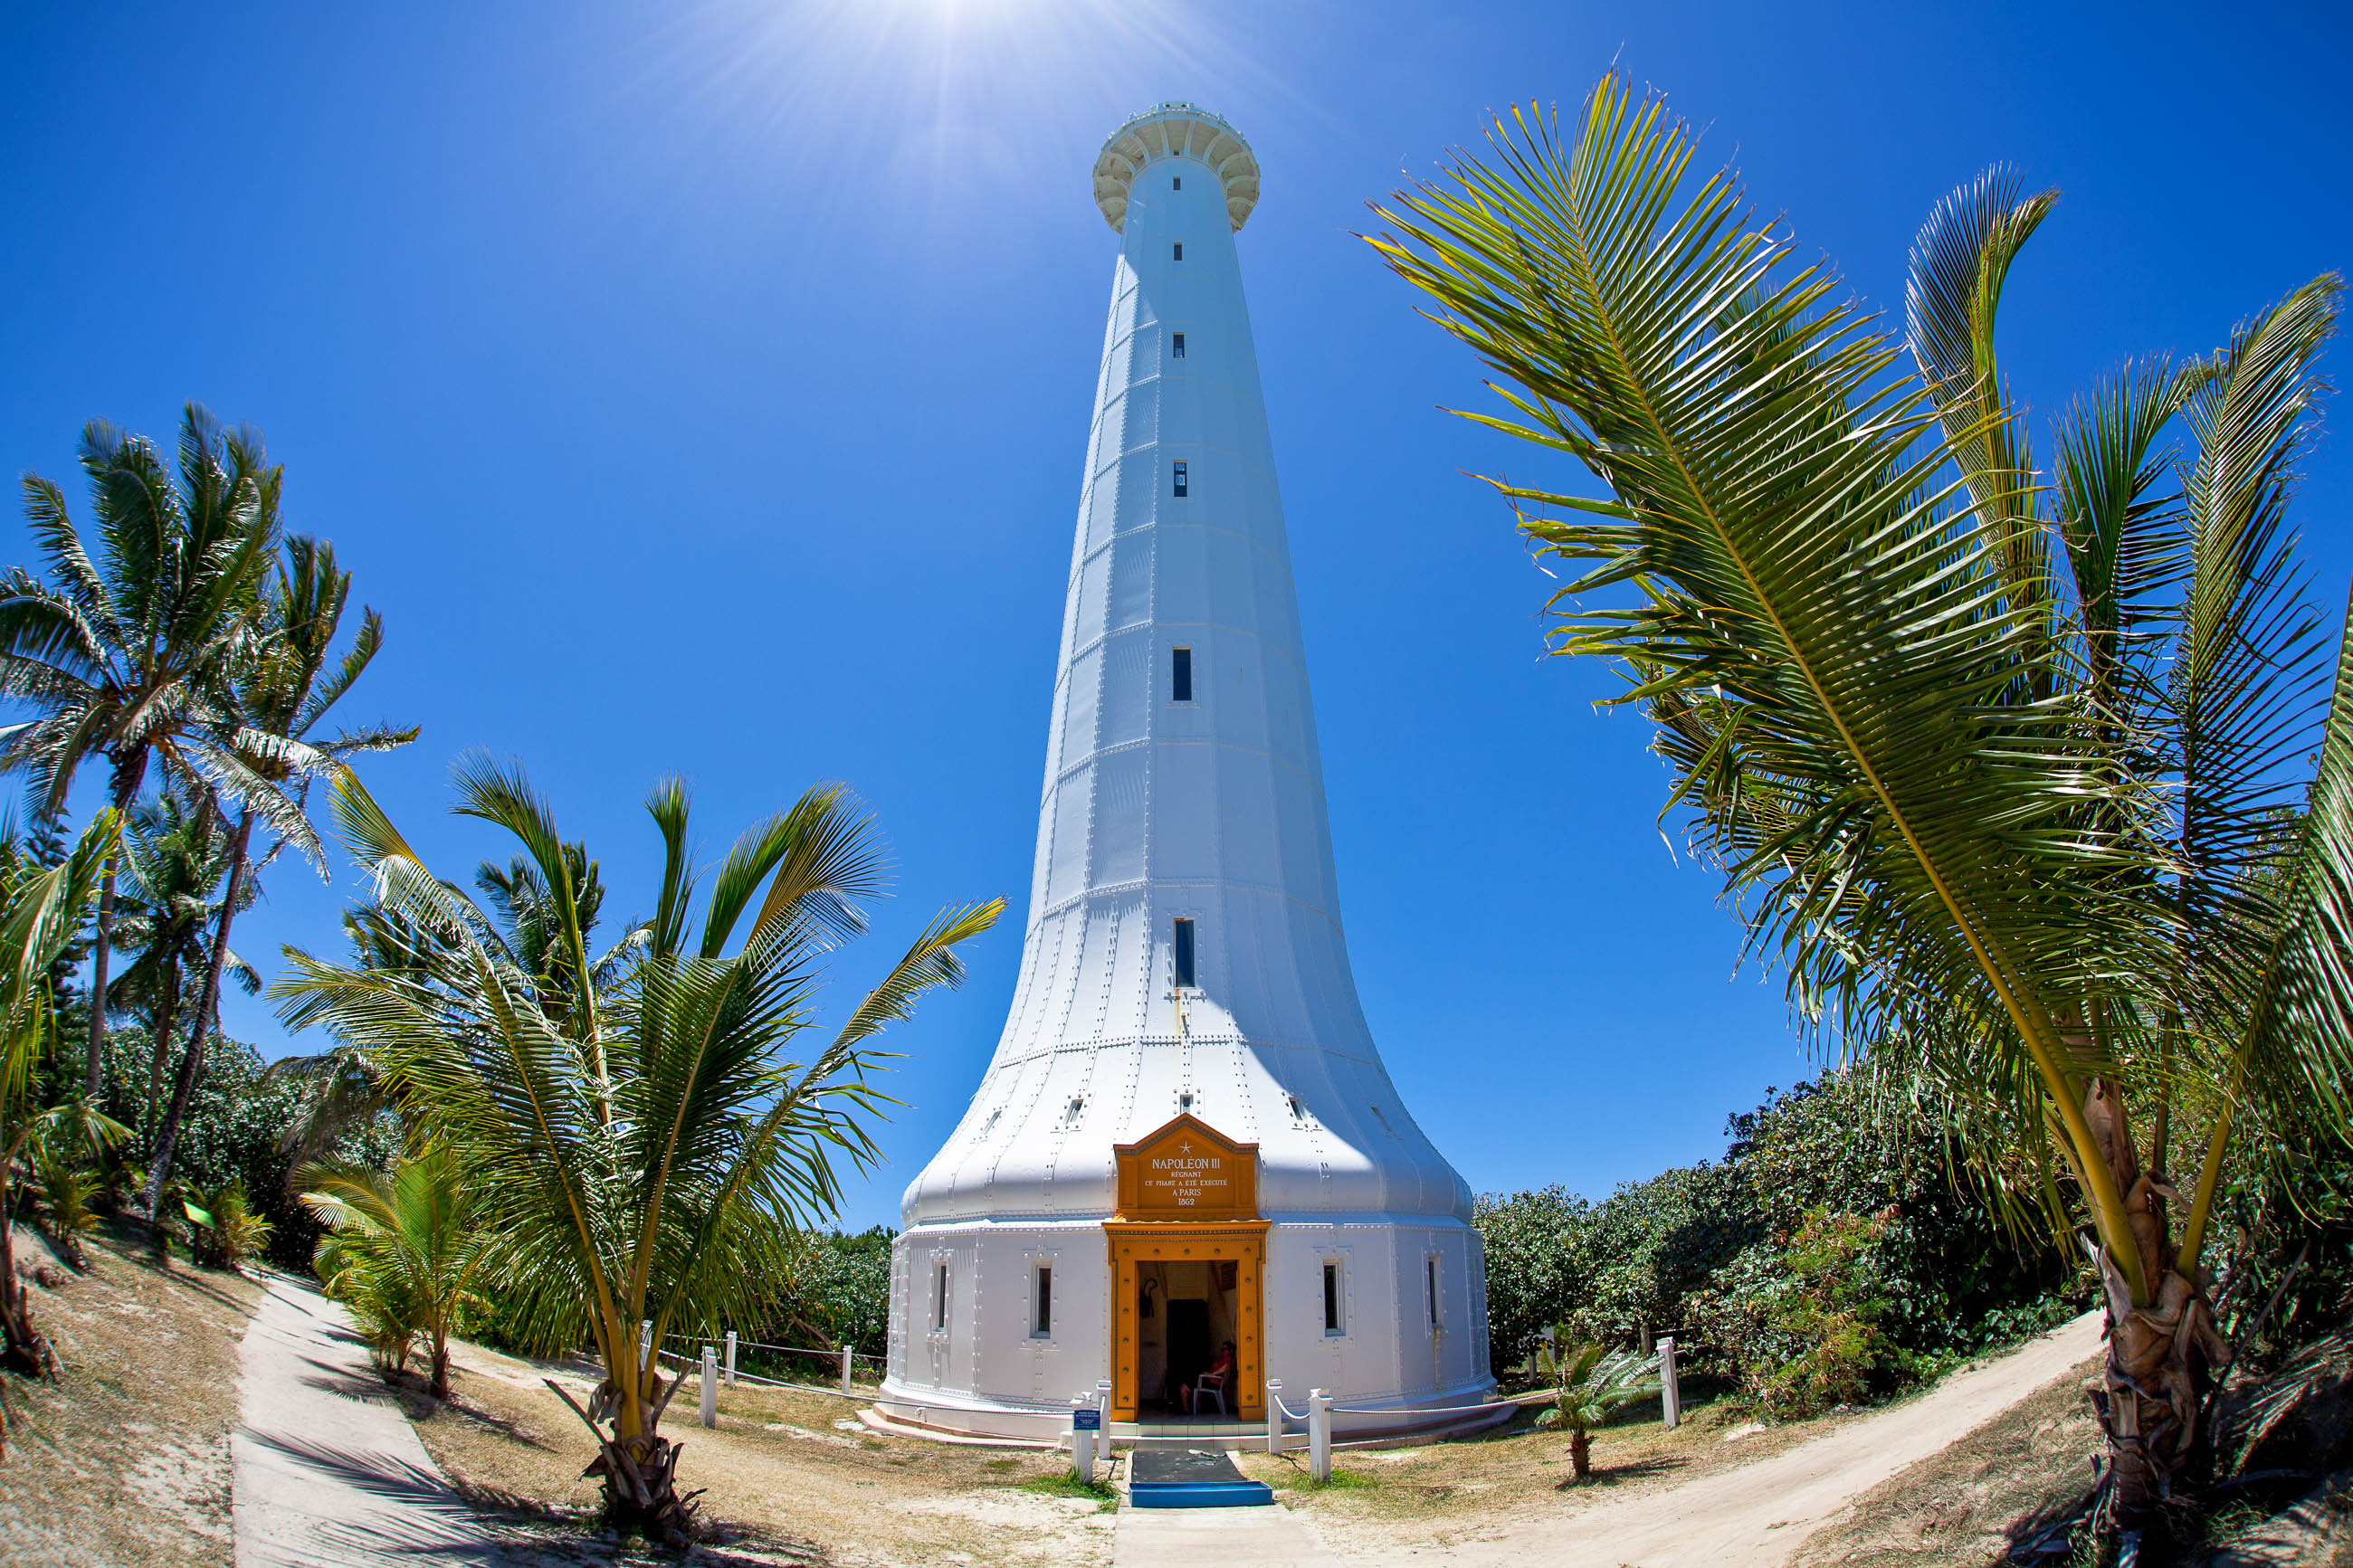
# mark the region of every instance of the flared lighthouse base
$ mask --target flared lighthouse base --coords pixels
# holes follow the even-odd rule
[[[1450,1217],[1317,1216],[1135,1225],[1115,1218],[1061,1221],[980,1220],[917,1226],[894,1242],[889,1373],[874,1408],[897,1426],[943,1435],[1052,1443],[1070,1430],[1074,1402],[1103,1402],[1113,1438],[1161,1435],[1262,1441],[1273,1392],[1298,1433],[1311,1389],[1333,1399],[1335,1439],[1457,1429],[1490,1417],[1482,1250],[1472,1227]]]

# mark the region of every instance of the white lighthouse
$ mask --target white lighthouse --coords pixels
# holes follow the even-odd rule
[[[1094,198],[1120,241],[1068,589],[1022,967],[1003,1038],[962,1122],[906,1193],[894,1260],[885,1415],[934,1428],[1040,1437],[1068,1424],[1071,1399],[1108,1380],[1114,1424],[1263,1419],[1265,1379],[1280,1379],[1294,1409],[1312,1385],[1335,1396],[1344,1430],[1451,1425],[1489,1392],[1483,1260],[1467,1186],[1423,1135],[1387,1075],[1362,1015],[1346,954],[1291,562],[1235,240],[1259,197],[1259,169],[1248,143],[1217,115],[1167,102],[1120,126],[1094,164]]]

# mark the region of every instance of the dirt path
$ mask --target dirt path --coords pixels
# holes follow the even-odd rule
[[[238,1568],[384,1568],[419,1561],[493,1565],[506,1559],[449,1487],[389,1394],[341,1310],[310,1288],[273,1279],[243,1342],[242,1424],[232,1437],[236,1559]]]
[[[1377,1568],[1443,1563],[1463,1568],[1539,1563],[1577,1564],[1577,1568],[1777,1568],[1810,1533],[1856,1497],[1908,1466],[1952,1444],[2089,1360],[2100,1348],[2100,1317],[2092,1312],[1993,1362],[1952,1377],[1927,1394],[1757,1462],[1661,1491],[1599,1504],[1566,1519],[1507,1527],[1444,1547],[1350,1552],[1347,1561]]]
[[[52,1337],[62,1364],[54,1383],[0,1374],[16,1426],[0,1472],[0,1563],[57,1568],[230,1568],[233,1552],[230,1451],[240,1339],[261,1291],[243,1278],[157,1261],[144,1240],[120,1227],[89,1239],[88,1269],[76,1273],[43,1240],[20,1225],[15,1243],[38,1324]]]

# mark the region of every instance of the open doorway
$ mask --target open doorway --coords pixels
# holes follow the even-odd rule
[[[1136,1263],[1136,1324],[1139,1333],[1136,1394],[1139,1419],[1191,1418],[1187,1398],[1223,1356],[1230,1363],[1240,1339],[1238,1265],[1234,1260],[1163,1259]],[[1225,1415],[1238,1416],[1238,1380],[1229,1373],[1222,1391]],[[1219,1402],[1206,1395],[1198,1401],[1198,1415],[1216,1420]]]

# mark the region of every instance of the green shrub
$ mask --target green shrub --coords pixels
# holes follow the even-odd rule
[[[1861,1069],[1831,1072],[1728,1120],[1724,1160],[1670,1170],[1591,1205],[1560,1187],[1480,1198],[1474,1219],[1486,1243],[1492,1364],[1504,1372],[1525,1362],[1544,1324],[1559,1321],[1572,1338],[1623,1345],[1646,1330],[1674,1332],[1695,1384],[1721,1377],[1773,1408],[1819,1408],[1902,1386],[1968,1352],[2048,1327],[2090,1303],[2073,1265],[2038,1235],[2009,1236],[1952,1183],[1944,1120],[1933,1104],[1887,1092]]]
[[[1536,1350],[1542,1329],[1556,1323],[1568,1303],[1589,1298],[1594,1267],[1588,1246],[1591,1205],[1556,1184],[1533,1192],[1480,1194],[1474,1205],[1474,1223],[1484,1243],[1491,1359],[1496,1369],[1521,1365]]]
[[[306,1271],[324,1229],[301,1204],[291,1182],[297,1155],[285,1135],[301,1119],[310,1089],[297,1079],[268,1077],[259,1054],[243,1042],[215,1037],[207,1042],[205,1070],[192,1092],[175,1150],[173,1176],[191,1188],[213,1189],[234,1182],[242,1185],[249,1212],[269,1223],[266,1257],[280,1268]],[[145,1126],[150,1040],[145,1026],[133,1022],[110,1029],[100,1107],[136,1131]],[[334,1158],[385,1167],[397,1148],[397,1131],[388,1121],[367,1126],[330,1152]],[[135,1137],[117,1151],[101,1188],[119,1203],[144,1186],[149,1150]]]
[[[878,1226],[861,1233],[810,1232],[800,1237],[788,1280],[765,1322],[744,1337],[768,1343],[826,1350],[847,1344],[861,1355],[882,1355],[888,1341],[891,1249],[895,1232]],[[833,1369],[826,1364],[790,1364],[770,1358],[762,1363],[795,1376],[831,1379]]]
[[[1884,1326],[1896,1310],[1894,1298],[1908,1282],[1902,1277],[1898,1223],[1891,1213],[1868,1216],[1816,1210],[1788,1238],[1747,1249],[1719,1275],[1716,1285],[1691,1301],[1690,1329],[1737,1381],[1743,1396],[1757,1412],[1777,1420],[1803,1418],[1890,1390],[1906,1359]]]

